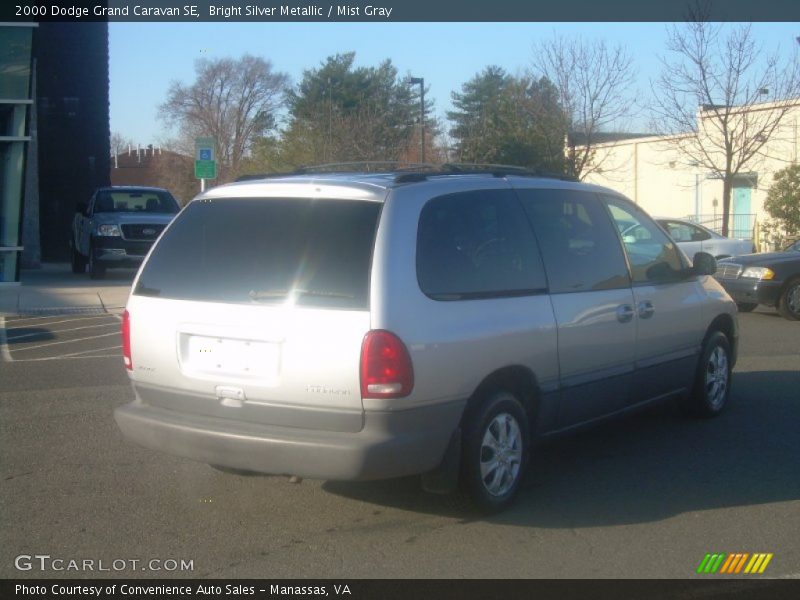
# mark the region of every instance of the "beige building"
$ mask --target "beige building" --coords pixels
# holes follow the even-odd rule
[[[654,216],[691,217],[717,231],[721,230],[722,214],[723,182],[717,175],[691,159],[685,148],[691,141],[691,133],[686,135],[641,137],[599,144],[595,156],[598,171],[589,175],[586,181],[606,186],[626,195]],[[769,218],[763,207],[774,173],[798,161],[798,127],[800,123],[800,98],[792,102],[777,128],[766,137],[767,141],[757,154],[747,161],[734,183],[731,199],[730,237],[751,238],[754,225]],[[767,103],[751,106],[748,110],[732,111],[731,122],[737,128],[748,127],[750,131],[761,129],[776,109],[777,104]],[[699,136],[713,136],[714,122],[708,116],[713,109],[698,110]],[[714,157],[717,164],[725,164],[719,157]]]

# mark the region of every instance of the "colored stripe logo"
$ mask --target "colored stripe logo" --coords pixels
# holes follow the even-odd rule
[[[707,553],[696,570],[697,574],[762,574],[773,557],[773,553],[733,553],[729,554],[721,553]]]

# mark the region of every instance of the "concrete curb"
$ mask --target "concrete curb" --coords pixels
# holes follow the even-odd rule
[[[90,280],[88,276],[72,274],[67,264],[48,264],[37,270],[22,271],[20,285],[6,286],[0,287],[0,316],[31,315],[107,313],[121,313],[127,301],[133,276],[133,271],[127,270],[116,273],[107,280],[99,281]]]

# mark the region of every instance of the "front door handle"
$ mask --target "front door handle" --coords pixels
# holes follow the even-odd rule
[[[617,307],[616,311],[616,315],[617,319],[620,323],[625,323],[630,322],[633,318],[634,314],[634,310],[632,306],[627,304],[624,304]]]
[[[649,300],[640,302],[637,307],[638,309],[638,314],[640,318],[645,319],[652,317],[655,311],[653,304]]]

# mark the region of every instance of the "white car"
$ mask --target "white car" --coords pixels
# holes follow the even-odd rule
[[[683,219],[668,217],[656,217],[655,219],[667,232],[690,259],[698,252],[706,252],[718,259],[732,256],[736,256],[753,253],[754,247],[751,240],[731,239],[710,230],[696,223]]]

